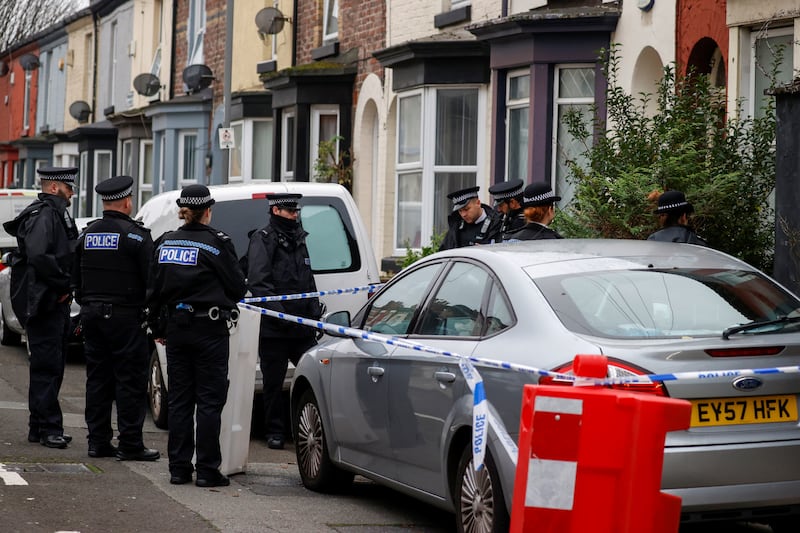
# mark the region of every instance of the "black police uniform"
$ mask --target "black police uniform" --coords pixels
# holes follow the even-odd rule
[[[516,199],[521,203],[523,199],[523,191],[524,181],[521,179],[515,179],[493,184],[488,190],[495,200],[496,205],[502,202],[508,202],[512,199]],[[522,228],[526,224],[522,208],[511,210],[502,215],[502,227],[501,232],[505,240],[509,234]]]
[[[487,205],[481,204],[486,216],[475,223],[468,223],[461,218],[457,212],[453,214],[449,217],[449,229],[443,240],[439,250],[444,250],[463,247],[478,244],[490,244],[502,241],[502,220],[499,214]]]
[[[699,236],[690,228],[684,225],[676,225],[663,228],[655,232],[648,237],[648,240],[667,242],[672,242],[693,244],[703,246],[707,246],[707,242],[703,238]]]
[[[89,456],[97,457],[118,455],[120,459],[154,460],[159,457],[158,451],[145,448],[141,429],[145,418],[147,376],[149,352],[144,320],[146,289],[154,243],[149,230],[120,211],[104,210],[103,218],[90,223],[78,239],[73,283],[77,300],[81,305],[81,318],[84,336],[87,380],[85,416],[88,429]],[[98,184],[95,189],[104,201],[121,200],[131,195],[133,179],[127,176],[115,176]],[[111,421],[112,404],[116,400],[119,450],[115,450],[111,443],[113,436]]]
[[[58,398],[63,379],[70,321],[70,299],[57,300],[70,292],[70,280],[78,231],[67,210],[68,200],[57,195],[40,193],[37,200],[24,209],[15,219],[3,224],[6,231],[17,238],[18,250],[12,259],[11,294],[13,310],[25,327],[30,358],[29,407],[30,412],[28,441],[55,448],[65,448],[72,437],[63,434],[63,417]],[[48,167],[37,169],[41,179],[61,181],[71,186],[78,172],[77,168]]]
[[[245,295],[246,286],[233,243],[226,234],[198,222],[192,222],[161,236],[155,243],[153,271],[148,289],[149,322],[156,338],[165,338],[168,370],[169,464],[172,484],[189,483],[192,472],[192,457],[196,447],[197,486],[215,486],[229,483],[219,472],[221,457],[219,440],[222,410],[226,401],[229,352],[229,325],[238,314],[236,303]],[[201,185],[192,185],[182,190],[179,206],[203,209],[214,203],[207,188]],[[196,445],[194,422],[196,406]],[[155,321],[156,315],[164,319]]]
[[[529,222],[523,227],[507,236],[505,240],[509,242],[528,240],[559,239],[563,238],[559,233],[545,225],[535,222]]]
[[[254,233],[251,237],[248,252],[248,288],[254,297],[317,292],[305,239],[307,234],[298,222],[271,213],[269,225]],[[303,353],[316,343],[315,329],[276,318],[262,316],[260,332],[259,353],[263,382],[264,417],[268,447],[280,449],[284,445],[284,431],[282,389],[289,361],[296,365]],[[279,302],[267,302],[259,305],[265,308],[306,318],[317,319],[320,315],[320,305],[317,297]],[[270,207],[284,205],[296,209],[300,194],[277,194],[270,197]]]

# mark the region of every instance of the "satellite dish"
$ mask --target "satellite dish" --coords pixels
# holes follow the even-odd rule
[[[9,73],[9,68],[8,64],[4,61],[0,60],[0,77],[6,76],[5,75]]]
[[[37,69],[40,65],[39,59],[35,54],[27,53],[20,56],[19,60],[20,64],[25,71],[31,71]]]
[[[214,78],[213,74],[210,68],[203,64],[197,64],[193,65],[190,65],[184,69],[182,75],[183,81],[187,87],[189,92],[193,93],[203,89],[209,86]]]
[[[79,100],[72,103],[69,108],[69,114],[80,123],[86,123],[91,113],[91,109],[88,103],[84,101]]]
[[[160,79],[155,75],[150,73],[141,73],[134,78],[133,82],[133,86],[137,93],[143,96],[149,97],[157,94],[161,87]]]
[[[284,24],[287,21],[291,23],[291,19],[284,16],[281,11],[274,7],[267,7],[262,9],[256,14],[255,21],[260,35],[273,35],[278,33],[283,30]]]

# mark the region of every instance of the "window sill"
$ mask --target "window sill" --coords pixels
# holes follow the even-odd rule
[[[339,54],[339,41],[334,41],[329,43],[312,50],[311,55],[312,59],[317,60],[329,57],[336,56]]]
[[[434,20],[434,26],[438,29],[464,22],[467,22],[471,20],[471,6],[468,5],[435,15]]]

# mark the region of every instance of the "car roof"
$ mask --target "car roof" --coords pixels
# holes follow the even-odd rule
[[[255,194],[298,193],[306,195],[314,195],[343,196],[347,190],[339,184],[327,183],[292,182],[266,182],[254,182],[208,186],[212,196],[216,201],[225,201],[250,198]],[[170,201],[178,198],[181,190],[169,190],[155,196],[150,200],[163,199]]]
[[[746,263],[722,252],[705,247],[680,243],[670,243],[655,241],[627,239],[551,239],[476,246],[439,252],[436,256],[466,256],[492,263],[503,262],[524,269],[531,275],[550,275],[572,271],[614,270],[637,268],[714,268],[752,271],[756,270]]]

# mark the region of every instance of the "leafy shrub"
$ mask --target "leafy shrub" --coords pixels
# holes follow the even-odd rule
[[[735,115],[727,117],[724,90],[711,86],[707,77],[689,72],[686,76],[677,75],[674,66],[666,66],[655,95],[641,94],[635,98],[618,86],[619,61],[616,47],[604,52],[604,72],[608,81],[606,96],[607,120],[598,117],[595,107],[594,121],[589,123],[576,112],[568,112],[565,121],[571,135],[586,141],[582,159],[569,161],[570,180],[575,186],[575,199],[557,218],[553,225],[565,236],[644,239],[659,227],[653,211],[658,193],[670,189],[682,190],[696,209],[692,224],[711,247],[724,251],[764,270],[771,271],[774,249],[774,214],[769,201],[775,182],[775,104],[772,98],[759,119],[746,116],[739,101]],[[782,50],[775,50],[776,58],[771,73],[774,81]],[[655,110],[648,108],[654,96]]]

